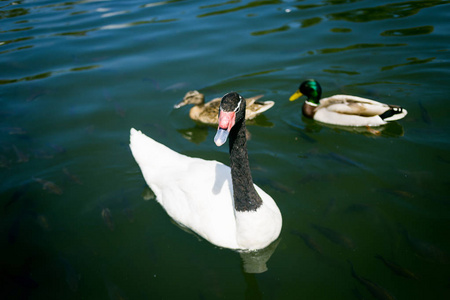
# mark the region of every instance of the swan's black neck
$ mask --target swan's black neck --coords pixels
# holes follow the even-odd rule
[[[247,148],[245,121],[243,117],[242,120],[236,122],[236,123],[231,130],[229,138],[230,163],[233,187],[235,211],[253,211],[257,209],[262,205],[262,201],[255,189],[252,178],[249,164]]]

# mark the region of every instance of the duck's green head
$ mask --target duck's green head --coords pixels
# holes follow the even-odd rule
[[[307,98],[307,101],[317,104],[319,104],[319,100],[321,99],[321,94],[322,92],[320,84],[315,80],[314,79],[310,79],[301,83],[297,91],[291,96],[289,100],[293,101],[300,97],[304,94]]]

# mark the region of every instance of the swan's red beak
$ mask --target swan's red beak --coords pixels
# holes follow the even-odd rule
[[[217,132],[215,136],[214,141],[215,142],[217,146],[219,146],[223,145],[226,141],[228,136],[231,129],[235,124],[236,113],[234,111],[232,112],[226,112],[221,110],[219,113],[218,122],[219,123]]]

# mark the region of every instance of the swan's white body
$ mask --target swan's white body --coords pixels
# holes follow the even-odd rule
[[[221,247],[234,249],[251,250],[261,249],[267,246],[277,238],[281,230],[282,222],[281,214],[276,204],[272,198],[255,184],[255,188],[264,203],[255,211],[249,211],[239,212],[234,209],[234,205],[231,172],[229,167],[219,162],[190,157],[180,154],[157,142],[132,128],[130,134],[130,147],[133,155],[141,170],[145,180],[155,194],[157,200],[173,220],[189,228],[213,244]]]

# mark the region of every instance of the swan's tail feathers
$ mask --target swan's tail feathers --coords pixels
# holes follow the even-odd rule
[[[139,131],[133,128],[131,128],[130,133],[130,147],[133,153],[133,156],[135,156],[135,153],[139,152],[140,149],[145,149],[148,147],[149,141],[150,139],[139,130]]]
[[[145,160],[149,159],[145,157],[151,156],[151,140],[140,131],[137,130],[133,128],[131,128],[130,133],[130,143],[129,145],[132,152],[132,154],[138,164],[141,165]]]
[[[153,168],[163,166],[174,160],[175,157],[180,155],[171,149],[147,136],[140,131],[131,128],[130,133],[130,147],[133,156],[142,170],[145,166],[146,167],[152,166]]]
[[[396,105],[389,105],[389,109],[379,116],[385,121],[393,121],[398,120],[404,118],[407,114],[407,113],[406,109]]]
[[[130,131],[130,146],[132,142],[132,140],[136,138],[136,136],[141,135],[142,135],[142,132],[141,131],[137,131],[135,128],[131,128]]]

